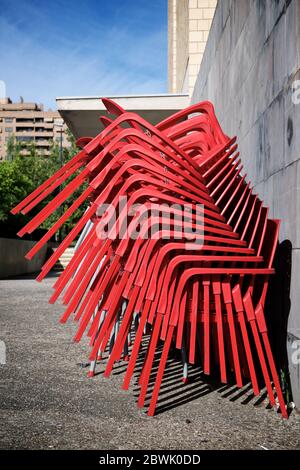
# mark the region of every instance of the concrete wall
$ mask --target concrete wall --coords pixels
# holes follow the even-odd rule
[[[188,62],[189,49],[188,36],[189,12],[188,3],[189,5],[189,0],[182,0],[176,3],[176,16],[177,20],[176,33],[176,56],[177,54],[176,62],[177,66],[176,75],[176,89],[183,92],[184,83]]]
[[[47,250],[47,246],[42,248],[34,258],[30,261],[26,260],[25,257],[26,253],[31,249],[36,242],[4,238],[0,238],[0,278],[4,278],[12,276],[35,272],[39,271],[44,262]]]
[[[225,132],[230,136],[237,135],[242,159],[248,178],[254,183],[256,191],[269,207],[271,217],[282,219],[279,241],[288,240],[292,243],[292,269],[290,299],[291,303],[287,326],[288,332],[288,355],[294,400],[300,409],[300,367],[292,359],[292,353],[300,336],[300,200],[299,194],[300,180],[300,105],[293,102],[292,95],[293,83],[300,78],[300,2],[296,0],[222,0],[218,3],[201,66],[192,98],[192,103],[208,99],[214,103],[217,115]]]
[[[189,0],[189,66],[189,87],[188,91],[190,95],[192,95],[202,59],[211,25],[215,10],[217,0]]]
[[[217,0],[168,0],[168,80],[170,93],[192,93],[199,70],[209,31],[214,13]]]
[[[176,93],[176,0],[168,0],[168,89],[170,93]]]

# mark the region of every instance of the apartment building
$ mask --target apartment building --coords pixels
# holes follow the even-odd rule
[[[66,131],[67,128],[58,112],[52,111],[45,111],[42,105],[34,103],[25,103],[22,99],[17,103],[13,103],[10,98],[0,99],[0,160],[5,160],[7,151],[7,143],[10,137],[14,136],[17,142],[24,144],[22,151],[25,157],[29,152],[26,148],[26,144],[34,143],[37,150],[40,154],[46,156],[50,154],[50,149],[53,141],[59,144],[62,137],[62,146],[67,148],[70,144],[67,138]]]
[[[168,0],[168,85],[169,93],[188,93],[191,97],[199,71],[209,32],[217,3],[217,0]]]

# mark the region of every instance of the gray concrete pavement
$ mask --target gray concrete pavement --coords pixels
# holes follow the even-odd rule
[[[98,375],[91,380],[86,377],[88,369],[80,367],[87,361],[87,351],[85,343],[75,345],[72,340],[75,324],[60,325],[58,320],[63,310],[62,305],[52,306],[47,303],[54,279],[49,277],[41,285],[31,278],[26,278],[0,281],[0,339],[5,341],[7,349],[7,365],[0,365],[0,448],[7,449],[217,449],[300,449],[300,415],[293,413],[288,421],[284,420],[273,410],[268,409],[265,402],[253,397],[247,387],[241,392],[232,387],[218,388],[217,384],[203,382],[198,370],[191,371],[193,379],[186,387],[175,380],[180,373],[178,363],[172,362],[162,389],[158,416],[150,418],[135,406],[138,388],[134,383],[129,393],[121,390],[124,365],[120,364],[111,379],[104,379],[102,365]]]

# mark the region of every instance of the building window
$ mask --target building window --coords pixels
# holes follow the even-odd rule
[[[19,123],[28,123],[28,122],[32,124],[33,124],[33,118],[16,118],[16,122]]]
[[[28,136],[17,136],[16,139],[18,142],[29,142],[34,140],[34,137]]]
[[[6,127],[5,130],[5,132],[13,132],[13,128],[11,127]]]
[[[33,132],[34,130],[34,128],[28,127],[17,127],[16,130],[17,134],[18,133]]]
[[[6,118],[4,119],[5,123],[12,123],[13,122],[13,118],[7,117],[9,118]]]

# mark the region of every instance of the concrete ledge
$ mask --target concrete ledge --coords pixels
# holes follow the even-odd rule
[[[300,272],[300,135],[300,105],[293,102],[292,91],[292,82],[300,77],[300,2],[296,0],[271,2],[240,0],[222,0],[218,3],[191,103],[207,100],[214,102],[217,116],[225,133],[231,136],[237,135],[240,154],[247,178],[255,187],[255,191],[270,209],[269,218],[282,219],[279,242],[287,241],[292,245],[291,284],[288,293],[290,297],[281,308],[289,308],[287,332],[292,341],[288,339],[287,349],[294,402],[300,411],[300,363],[296,348],[300,337],[300,317],[299,312],[300,292],[299,288]]]
[[[99,97],[60,97],[56,98],[58,110],[63,119],[76,137],[89,136],[95,136],[104,128],[99,120],[99,116],[110,116]],[[113,96],[107,96],[126,110],[126,111],[135,112],[154,125],[178,111],[189,105],[190,99],[188,94],[161,94],[157,95],[135,95]]]
[[[39,271],[44,262],[47,250],[47,246],[43,247],[31,261],[26,260],[25,257],[26,253],[33,247],[36,242],[14,239],[4,238],[0,238],[0,278],[6,278],[12,276],[35,272]]]

